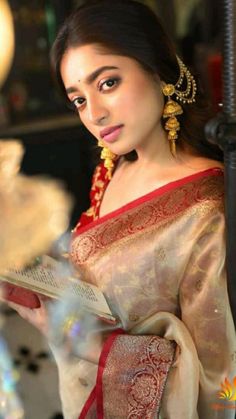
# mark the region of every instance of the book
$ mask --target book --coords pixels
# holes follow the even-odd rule
[[[67,265],[63,262],[57,260],[47,255],[43,255],[39,263],[35,266],[23,269],[9,269],[0,275],[0,279],[4,284],[4,299],[32,308],[40,307],[40,301],[37,294],[52,298],[59,299],[70,293],[78,299],[78,303],[86,310],[95,314],[101,318],[115,323],[117,319],[113,315],[102,291],[96,286],[83,281],[80,279],[71,275]]]

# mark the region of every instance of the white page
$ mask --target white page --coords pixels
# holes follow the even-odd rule
[[[95,286],[80,280],[80,279],[69,276],[67,271],[62,262],[57,261],[49,256],[44,255],[40,264],[34,267],[22,270],[16,269],[8,270],[4,275],[0,277],[0,280],[6,281],[15,285],[24,287],[31,290],[53,298],[59,298],[67,293],[71,292],[72,295],[77,297],[79,302],[82,306],[95,313],[107,315],[113,317],[110,309],[102,292]]]

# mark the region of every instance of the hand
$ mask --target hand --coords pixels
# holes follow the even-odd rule
[[[41,305],[40,307],[35,309],[31,309],[15,303],[5,301],[7,305],[13,309],[18,312],[18,313],[22,318],[26,320],[34,326],[46,337],[48,336],[48,316],[47,307],[44,298],[40,295],[39,298]]]
[[[49,311],[50,318],[49,325],[49,340],[54,349],[60,349],[60,355],[66,358],[71,356],[75,356],[80,358],[97,364],[101,351],[104,338],[103,336],[107,326],[94,315],[85,310],[81,307],[77,297],[69,295],[65,295],[63,299],[55,302],[52,307],[53,311]],[[107,328],[111,328],[109,324]]]

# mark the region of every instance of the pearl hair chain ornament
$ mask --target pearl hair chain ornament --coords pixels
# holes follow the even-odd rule
[[[177,100],[183,104],[191,104],[195,102],[195,98],[197,90],[196,83],[195,79],[182,61],[178,56],[177,58],[180,70],[180,74],[177,82],[175,85],[171,84],[167,84],[163,81],[162,91],[164,95],[168,98],[163,110],[163,118],[167,120],[165,124],[165,128],[168,132],[168,139],[170,142],[170,149],[173,156],[176,156],[176,141],[178,137],[178,133],[176,132],[180,130],[180,124],[176,117],[177,116],[182,114],[183,110],[182,106],[175,101]],[[175,100],[173,100],[172,96],[174,96]]]

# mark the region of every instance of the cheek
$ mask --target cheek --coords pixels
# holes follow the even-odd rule
[[[96,135],[97,134],[94,126],[89,120],[84,113],[83,113],[79,115],[80,121],[84,126],[94,137],[98,139]]]
[[[138,90],[136,89],[131,92],[125,96],[122,105],[122,114],[128,117],[128,114],[132,119],[132,115],[136,123],[144,124],[150,122],[154,122],[160,120],[162,116],[164,104],[164,99],[162,94],[156,86],[154,87],[144,85]]]

